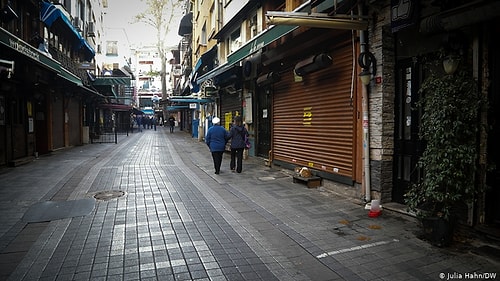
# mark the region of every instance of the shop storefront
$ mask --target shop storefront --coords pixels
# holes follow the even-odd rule
[[[83,109],[83,103],[89,101],[97,94],[83,85],[81,79],[67,70],[49,54],[39,50],[4,29],[0,28],[0,43],[2,72],[1,73],[0,101],[2,109],[0,113],[0,165],[8,164],[13,165],[38,155],[69,146],[81,145],[83,137],[82,131]]]
[[[348,33],[332,31],[321,36],[325,44],[320,44],[322,48],[313,48],[307,45],[300,48],[286,48],[294,44],[294,40],[270,52],[284,52],[281,60],[263,62],[269,65],[266,70],[280,74],[280,81],[274,83],[272,89],[273,104],[272,109],[272,158],[274,164],[287,166],[291,168],[298,166],[311,168],[318,171],[323,177],[352,185],[360,171],[355,164],[358,146],[357,134],[358,116],[357,100],[352,79],[354,74],[352,42]],[[304,42],[304,38],[316,35],[310,34],[303,34],[295,39]],[[284,60],[291,63],[284,65]]]

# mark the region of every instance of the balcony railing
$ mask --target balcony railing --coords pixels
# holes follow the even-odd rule
[[[60,63],[63,67],[81,79],[83,84],[86,85],[90,85],[90,81],[88,75],[86,75],[86,70],[82,69],[80,69],[80,63],[76,61],[67,55],[56,48],[51,46],[49,48],[50,53],[54,59]]]

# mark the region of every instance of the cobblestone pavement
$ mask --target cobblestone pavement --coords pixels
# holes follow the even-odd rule
[[[491,278],[500,268],[496,261],[459,248],[437,248],[415,237],[418,227],[413,218],[385,209],[380,217],[370,218],[362,205],[321,188],[311,188],[293,182],[289,172],[265,166],[262,159],[252,157],[244,161],[243,173],[239,174],[229,172],[229,155],[224,155],[222,174],[216,176],[207,146],[183,132],[168,133],[168,129],[159,127],[157,131],[149,130],[121,137],[118,144],[94,144],[58,151],[17,168],[0,168],[0,280],[394,280],[431,280]],[[60,217],[43,220],[45,208],[52,210],[54,202],[63,202],[51,215]],[[34,205],[42,208],[35,217],[27,217]],[[81,203],[94,199],[87,213]]]

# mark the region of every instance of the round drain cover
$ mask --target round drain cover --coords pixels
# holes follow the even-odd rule
[[[96,193],[93,197],[97,200],[103,200],[105,201],[121,197],[125,195],[125,192],[117,190],[110,190],[108,191],[101,191]]]

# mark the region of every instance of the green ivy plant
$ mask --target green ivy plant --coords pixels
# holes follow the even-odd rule
[[[406,203],[410,210],[415,211],[420,217],[433,216],[449,219],[453,208],[460,202],[470,202],[478,192],[478,188],[475,184],[475,176],[477,169],[478,148],[479,114],[482,104],[482,99],[475,79],[464,70],[454,74],[448,75],[433,74],[424,81],[419,91],[421,98],[417,105],[423,112],[421,119],[419,135],[426,143],[426,147],[418,163],[423,172],[423,177],[419,183],[413,185],[405,196]]]

